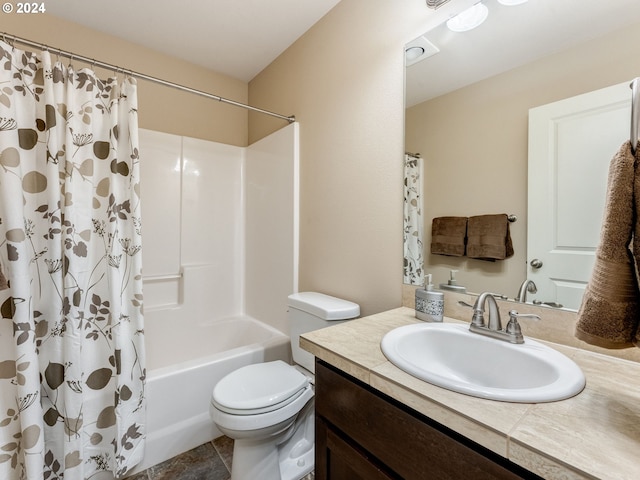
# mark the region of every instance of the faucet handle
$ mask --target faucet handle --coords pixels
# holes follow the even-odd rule
[[[500,293],[490,293],[495,299],[502,300],[508,300],[508,296]]]
[[[460,305],[469,308],[473,309],[474,307],[473,305],[469,304],[469,303],[462,300],[459,300],[458,303]]]
[[[476,305],[472,305],[464,301],[460,300],[458,304],[465,307],[470,308],[474,311],[471,323],[476,326],[481,327],[485,327],[484,317],[484,313],[482,309],[478,309],[477,303],[476,301]]]
[[[521,314],[514,310],[509,310],[510,321],[513,320],[517,322],[517,318],[528,318],[536,320],[540,320],[541,319],[539,315],[535,314]]]
[[[535,314],[520,314],[514,310],[510,310],[509,315],[510,319],[504,331],[510,336],[510,342],[519,344],[524,343],[524,338],[522,334],[521,328],[518,322],[517,318],[529,318],[537,320],[541,320],[539,316]]]

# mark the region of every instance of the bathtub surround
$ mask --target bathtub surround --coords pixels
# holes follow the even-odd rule
[[[145,242],[144,270],[146,311],[152,316],[150,326],[157,315],[164,319],[165,311],[177,322],[177,317],[194,316],[193,322],[228,318],[246,313],[285,333],[289,331],[285,318],[287,296],[297,290],[298,248],[298,124],[294,123],[245,148],[146,130],[140,132],[141,154],[141,189]],[[194,280],[186,283],[185,272],[191,268]],[[184,300],[187,296],[194,301],[188,303]]]
[[[141,190],[145,244],[144,269],[146,340],[148,355],[147,395],[148,401],[146,454],[143,460],[133,473],[149,468],[222,435],[209,418],[209,402],[214,385],[227,374],[245,365],[275,360],[291,361],[286,310],[287,295],[297,290],[297,144],[298,124],[291,124],[246,148],[147,130],[140,130]]]
[[[49,52],[30,53],[0,42],[3,90],[0,99],[0,236],[4,245],[0,252],[11,288],[2,291],[1,371],[0,475],[3,479],[38,478],[43,470],[52,476],[64,473],[65,479],[83,479],[107,472],[116,476],[123,475],[139,462],[144,452],[145,396],[145,362],[143,334],[137,107],[136,82],[126,77],[121,83],[115,76],[102,81],[90,69],[77,70],[52,61]]]

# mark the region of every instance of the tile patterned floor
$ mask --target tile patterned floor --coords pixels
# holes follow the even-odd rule
[[[152,467],[133,476],[127,477],[126,480],[229,480],[233,454],[233,440],[223,436],[195,448],[191,450]],[[314,474],[310,473],[301,480],[314,480]]]

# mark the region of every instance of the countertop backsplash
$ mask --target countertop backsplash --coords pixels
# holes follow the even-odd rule
[[[612,349],[605,349],[588,344],[577,339],[574,335],[575,326],[578,313],[562,309],[498,300],[503,326],[508,320],[509,310],[515,310],[521,313],[533,313],[539,315],[541,319],[540,321],[523,318],[518,320],[522,327],[523,335],[551,342],[591,351],[640,363],[640,348]],[[476,295],[466,293],[462,294],[453,292],[444,291],[444,316],[471,322],[472,311],[468,308],[457,303],[461,301],[471,304],[475,303]],[[420,287],[409,285],[403,285],[402,307],[415,308],[415,290]]]

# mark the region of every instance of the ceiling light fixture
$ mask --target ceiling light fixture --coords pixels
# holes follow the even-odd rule
[[[488,8],[482,3],[480,2],[461,12],[457,15],[453,17],[446,22],[448,28],[455,32],[463,32],[471,30],[477,27],[485,21],[488,15]]]
[[[429,8],[436,9],[440,7],[446,3],[451,0],[426,0],[427,5]]]
[[[427,58],[436,54],[441,50],[423,36],[420,36],[405,46],[405,66],[408,67]]]
[[[527,2],[529,0],[498,0],[498,4],[499,3],[506,6],[513,6],[522,4]]]
[[[405,53],[406,57],[406,61],[412,63],[418,58],[422,55],[423,55],[425,51],[423,47],[418,46],[414,46],[406,49]]]

